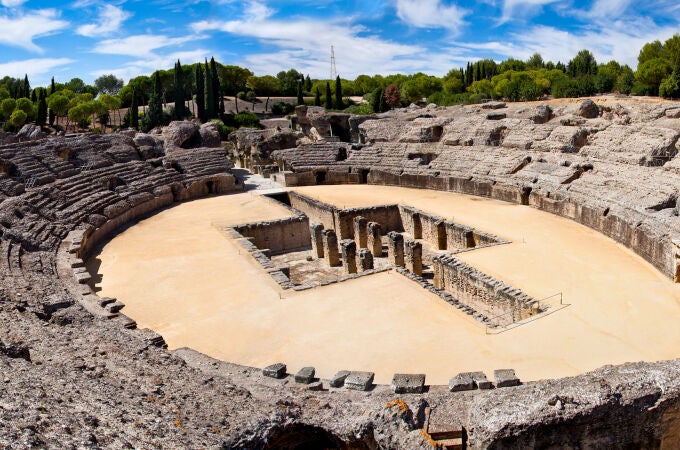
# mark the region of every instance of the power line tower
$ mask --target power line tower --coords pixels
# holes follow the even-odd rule
[[[336,61],[334,51],[334,47],[335,46],[331,45],[331,60],[330,75],[330,79],[331,81],[336,79],[337,75]]]

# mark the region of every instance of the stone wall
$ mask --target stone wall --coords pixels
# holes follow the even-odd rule
[[[441,255],[433,258],[434,274],[434,286],[449,293],[461,303],[468,305],[489,318],[492,324],[499,326],[506,326],[540,312],[538,301],[519,290],[483,273],[450,255]]]
[[[396,205],[382,205],[377,206],[343,209],[336,209],[335,212],[337,229],[336,232],[342,239],[347,239],[354,238],[353,222],[355,217],[363,217],[367,219],[367,222],[374,222],[379,223],[384,234],[390,231],[403,231],[403,228],[398,206]]]
[[[289,197],[291,206],[305,214],[309,219],[309,223],[318,223],[322,224],[324,228],[336,229],[335,214],[337,209],[333,206],[296,192],[289,192]]]
[[[296,216],[277,220],[256,222],[232,227],[243,236],[251,239],[254,245],[261,250],[269,250],[269,254],[278,254],[297,249],[310,248],[311,238],[308,218],[304,216]]]

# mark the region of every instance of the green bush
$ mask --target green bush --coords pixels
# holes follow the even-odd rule
[[[258,116],[254,113],[249,111],[245,111],[234,115],[233,120],[235,125],[239,128],[244,127],[259,128],[260,124]]]
[[[360,115],[365,115],[374,113],[372,107],[368,104],[361,104],[357,105],[353,105],[347,108],[344,112],[351,114]]]
[[[561,79],[555,81],[551,87],[551,94],[556,98],[575,98],[579,96],[579,88],[577,84],[576,80],[570,79]]]
[[[14,127],[19,128],[25,124],[27,117],[27,113],[20,109],[16,109],[11,115],[9,121]]]
[[[222,141],[224,141],[228,140],[228,135],[232,132],[236,130],[236,128],[225,125],[221,120],[217,119],[213,119],[210,121],[216,124],[217,124],[219,134]]]
[[[295,106],[289,103],[285,102],[277,102],[273,104],[271,108],[272,114],[279,115],[285,115],[289,114],[293,112],[295,108]]]

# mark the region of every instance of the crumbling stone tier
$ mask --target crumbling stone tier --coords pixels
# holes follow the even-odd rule
[[[577,377],[519,384],[511,370],[500,369],[494,373],[495,386],[483,373],[460,376],[449,386],[420,387],[420,376],[395,376],[395,387],[415,393],[396,394],[391,386],[374,385],[369,368],[342,368],[332,379],[309,383],[310,368],[298,374],[300,384],[279,365],[264,371],[215,360],[190,349],[168,350],[162,335],[137,328],[120,301],[97,297],[84,262],[105,239],[136,220],[178,202],[242,189],[220,144],[215,124],[176,123],[150,134],[123,132],[110,135],[45,136],[28,131],[13,139],[3,135],[0,150],[0,315],[0,368],[3,376],[0,443],[14,447],[129,448],[133,447],[270,448],[431,448],[434,438],[465,435],[467,447],[478,448],[577,447],[677,448],[680,423],[680,360],[607,366]],[[666,276],[678,279],[679,222],[676,197],[680,181],[678,151],[680,104],[608,99],[582,117],[579,103],[501,106],[492,114],[478,106],[409,108],[379,115],[357,117],[310,107],[297,108],[292,131],[242,130],[233,134],[229,153],[239,164],[289,184],[372,183],[461,192],[529,205],[581,222],[617,240],[655,265]],[[276,225],[298,227],[311,245],[310,223],[321,223],[324,256],[339,265],[338,240],[353,239],[353,213],[322,210],[312,216],[312,203],[305,220]],[[412,232],[448,248],[471,247],[476,235],[411,215]],[[370,222],[379,223],[389,237],[400,208],[386,208],[360,212]],[[400,240],[388,238],[388,254]]]

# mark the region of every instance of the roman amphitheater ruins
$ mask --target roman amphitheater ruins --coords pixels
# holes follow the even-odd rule
[[[237,130],[224,145],[213,124],[178,122],[149,134],[125,131],[107,135],[43,136],[28,129],[19,135],[0,135],[0,217],[2,257],[0,443],[20,447],[428,448],[625,447],[677,448],[680,443],[680,277],[679,160],[680,104],[609,96],[589,100],[440,107],[412,107],[371,116],[356,116],[299,106],[288,127]]]

